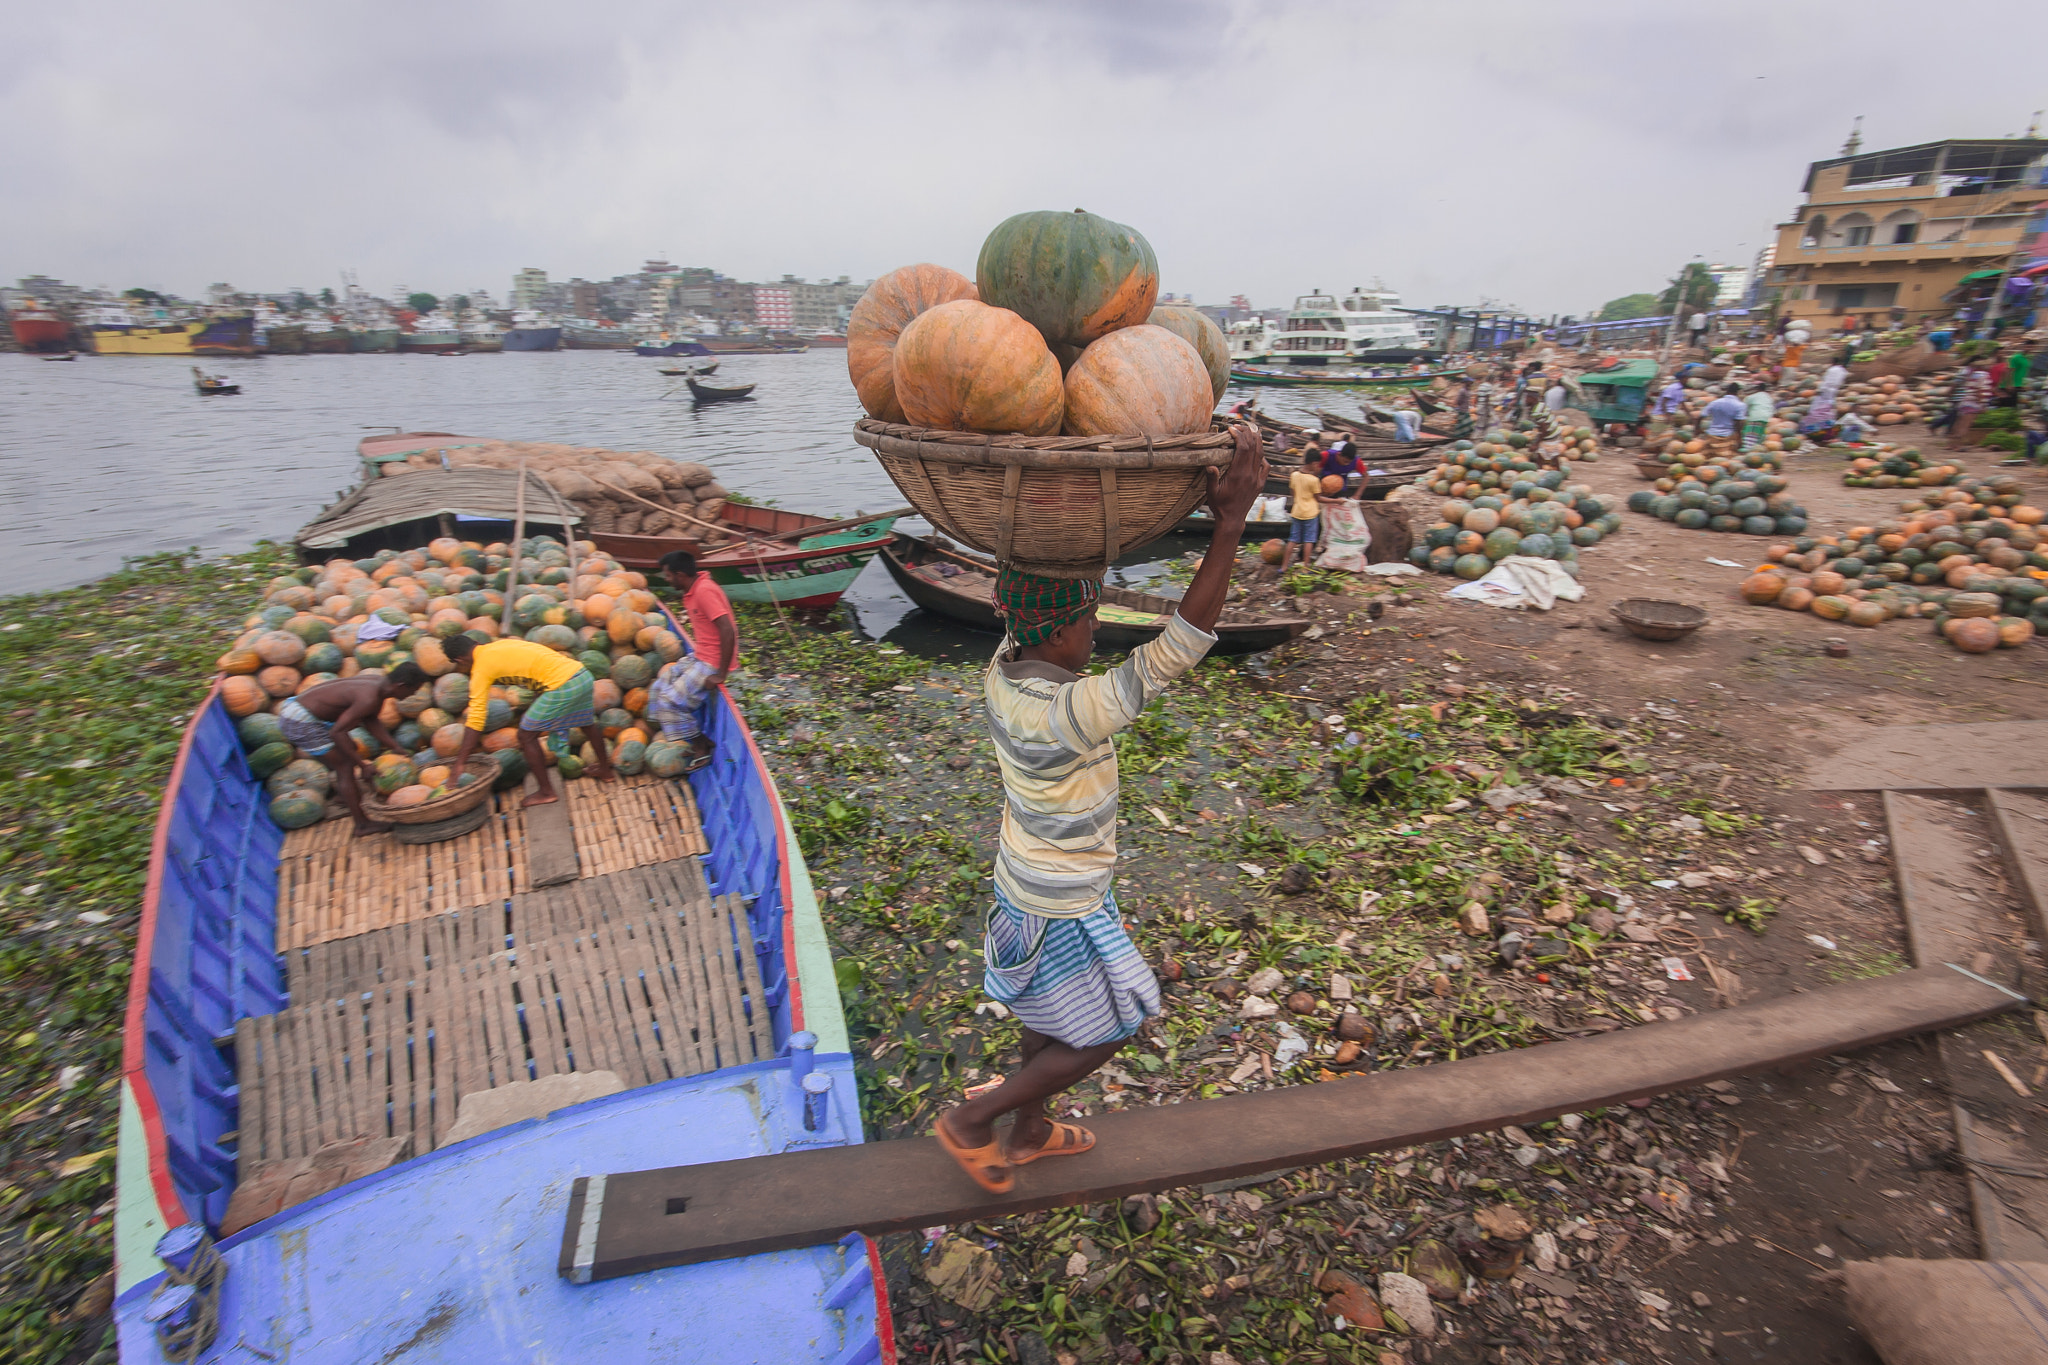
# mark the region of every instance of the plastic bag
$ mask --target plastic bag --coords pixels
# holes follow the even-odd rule
[[[1366,556],[1372,542],[1372,534],[1355,501],[1333,500],[1323,503],[1323,541],[1325,549],[1316,562],[1316,567],[1362,572],[1369,564]]]

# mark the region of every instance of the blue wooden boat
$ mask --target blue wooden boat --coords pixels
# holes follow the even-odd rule
[[[861,1142],[857,1091],[834,974],[810,880],[767,768],[730,696],[714,698],[708,725],[718,757],[686,783],[569,784],[578,857],[575,879],[540,891],[520,884],[521,870],[452,873],[454,841],[413,852],[440,859],[438,888],[395,882],[367,896],[346,861],[402,856],[347,837],[345,819],[287,834],[272,823],[217,685],[189,723],[158,818],[128,1006],[120,1121],[115,1314],[123,1362],[162,1362],[165,1310],[192,1311],[197,1230],[218,1238],[217,1335],[198,1361],[364,1362],[612,1361],[890,1363],[896,1357],[878,1252],[867,1237],[584,1284],[557,1273],[560,1232],[576,1177]],[[585,826],[586,803],[618,795],[667,803],[702,833],[658,845],[641,829],[638,866]],[[532,1116],[468,1122],[468,1102],[479,1094]],[[447,893],[470,908],[435,914]],[[497,801],[511,825],[516,791]]]

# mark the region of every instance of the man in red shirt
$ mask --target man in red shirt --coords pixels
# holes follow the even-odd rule
[[[682,603],[691,633],[692,655],[664,667],[649,688],[648,717],[661,725],[663,738],[689,744],[693,757],[684,771],[695,771],[710,763],[713,747],[697,716],[706,694],[722,686],[738,661],[737,625],[728,599],[709,574],[699,571],[693,554],[675,550],[658,561],[668,582],[683,593]]]

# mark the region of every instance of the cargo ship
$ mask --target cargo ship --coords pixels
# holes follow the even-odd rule
[[[528,352],[553,351],[562,348],[563,329],[532,310],[520,310],[514,314],[511,327],[504,333],[502,350],[510,352]]]
[[[190,355],[194,353],[192,340],[202,324],[192,323],[94,325],[90,331],[93,350],[101,355]]]
[[[402,353],[445,354],[457,353],[463,350],[463,337],[458,327],[444,315],[438,313],[414,320],[410,330],[400,332],[397,349]]]
[[[644,356],[703,356],[711,354],[710,348],[701,341],[687,338],[676,338],[663,333],[660,337],[644,339],[633,347],[636,354]]]
[[[718,355],[762,355],[803,353],[809,348],[802,342],[791,340],[783,341],[757,337],[705,337],[700,339],[706,353]]]
[[[63,352],[71,349],[71,329],[69,324],[53,311],[34,300],[27,300],[10,316],[10,327],[14,340],[25,352]]]
[[[504,348],[504,331],[494,324],[485,322],[474,326],[461,326],[459,333],[464,350],[472,352],[501,352]]]
[[[613,324],[584,319],[565,319],[561,327],[563,345],[570,349],[631,349],[636,342],[632,332]]]
[[[306,328],[299,324],[276,324],[263,329],[261,346],[265,353],[275,355],[295,355],[307,353]]]
[[[253,356],[258,353],[255,343],[255,320],[252,314],[213,317],[192,325],[191,349],[194,354],[213,355]]]
[[[327,321],[316,321],[305,325],[305,348],[308,353],[323,354],[344,353],[350,350],[350,336],[346,330]]]
[[[348,333],[348,349],[355,353],[395,353],[399,348],[400,330],[394,326],[359,327]]]

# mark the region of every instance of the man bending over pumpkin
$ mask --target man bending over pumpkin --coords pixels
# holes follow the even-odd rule
[[[1047,578],[1003,566],[994,593],[1009,633],[984,674],[984,693],[990,729],[1007,798],[995,863],[995,899],[985,931],[985,990],[1023,1023],[1022,1068],[942,1115],[934,1128],[939,1143],[982,1188],[1000,1194],[1013,1187],[1012,1169],[1043,1157],[1083,1153],[1095,1144],[1088,1129],[1051,1119],[1046,1103],[1106,1063],[1161,1006],[1157,981],[1122,927],[1112,885],[1117,853],[1118,771],[1112,736],[1133,723],[1151,700],[1207,653],[1227,593],[1246,517],[1267,475],[1256,433],[1238,425],[1234,460],[1222,475],[1209,474],[1209,503],[1216,517],[1212,546],[1165,631],[1105,675],[1081,676],[1093,649],[1099,581]],[[995,1137],[994,1122],[1006,1112],[1016,1115],[1003,1144]]]
[[[522,808],[557,802],[539,736],[581,728],[595,755],[595,774],[601,781],[615,779],[603,731],[594,714],[594,678],[580,662],[548,647],[522,639],[499,639],[480,645],[466,635],[458,635],[442,643],[453,667],[471,678],[465,727],[453,764],[459,775],[483,737],[492,685],[521,685],[539,693],[520,720],[517,732],[518,745],[536,782],[536,790],[525,797]]]
[[[309,757],[322,759],[334,774],[337,792],[354,818],[354,832],[357,836],[389,830],[390,824],[371,822],[364,813],[359,781],[372,781],[371,767],[349,732],[361,726],[386,752],[406,752],[379,718],[384,703],[410,695],[428,680],[424,670],[409,660],[384,673],[371,671],[321,684],[283,701],[276,712],[285,739]]]

